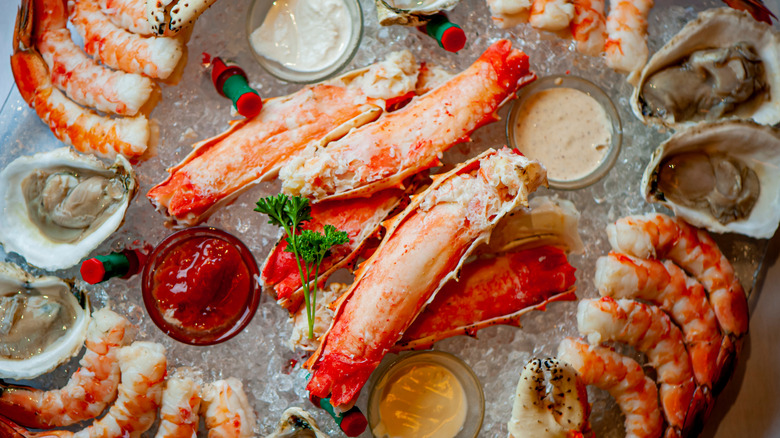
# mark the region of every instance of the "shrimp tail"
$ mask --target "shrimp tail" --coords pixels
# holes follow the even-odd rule
[[[680,436],[699,436],[707,420],[710,416],[715,400],[713,393],[707,386],[699,385],[695,390],[689,406],[687,410],[683,429]]]
[[[6,396],[16,391],[33,392],[40,391],[31,387],[8,384],[0,378],[0,410],[4,419],[20,427],[39,429],[50,429],[54,426],[45,421],[40,412],[30,410],[25,406],[17,402],[11,397]],[[0,433],[4,438],[7,435]],[[0,427],[0,431],[2,431],[3,427]]]
[[[730,334],[723,337],[720,350],[718,354],[716,368],[718,373],[713,383],[713,392],[716,396],[723,390],[730,379],[736,367],[738,353],[740,349],[740,345],[741,341],[735,339]]]

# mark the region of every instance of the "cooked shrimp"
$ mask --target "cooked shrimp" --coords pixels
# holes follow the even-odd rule
[[[577,437],[589,432],[590,427],[588,420],[590,409],[585,386],[571,366],[554,358],[533,359],[524,366],[516,389],[511,418],[507,425],[510,438],[536,438]]]
[[[180,367],[173,376],[169,376],[165,382],[165,388],[162,394],[162,404],[160,410],[160,425],[154,438],[196,438],[199,424],[199,413],[201,402],[201,385],[197,382],[189,369]]]
[[[586,385],[593,385],[608,391],[616,400],[625,415],[626,438],[647,437],[660,437],[663,431],[663,421],[658,404],[658,393],[655,383],[645,375],[640,365],[635,361],[619,354],[605,347],[592,346],[581,340],[566,338],[559,344],[558,359],[572,365]]]
[[[615,300],[607,296],[600,299],[582,299],[578,305],[577,320],[579,333],[587,337],[589,342],[594,345],[609,341],[623,342],[646,354],[650,363],[658,372],[661,405],[669,425],[679,431],[683,431],[687,412],[694,394],[695,385],[690,360],[683,341],[683,336],[679,328],[673,324],[668,316],[657,307],[626,299]]]
[[[183,54],[183,44],[181,40],[175,38],[159,37],[141,37],[116,26],[101,12],[96,0],[77,0],[71,12],[71,21],[84,40],[84,46],[87,53],[97,58],[103,63],[113,68],[131,73],[139,73],[150,77],[164,79],[169,77],[176,67]]]
[[[529,21],[532,26],[537,29],[554,32],[567,28],[574,16],[575,11],[575,7],[571,0],[534,0],[532,6]]]
[[[53,84],[63,91],[77,103],[105,112],[123,115],[135,115],[150,99],[154,86],[151,80],[140,75],[111,70],[97,63],[89,57],[72,41],[70,31],[66,28],[67,20],[66,6],[63,0],[23,0],[29,4],[34,1],[35,21],[35,45],[48,66]]]
[[[571,33],[573,38],[577,43],[576,47],[579,52],[592,56],[599,56],[604,50],[604,46],[606,38],[606,29],[604,11],[604,0],[573,0],[574,8],[574,16],[570,24]]]
[[[253,437],[253,431],[256,421],[254,413],[243,390],[242,382],[236,378],[232,377],[207,384],[203,392],[201,413],[204,417],[209,438],[246,438]]]
[[[98,0],[101,10],[111,22],[117,26],[136,34],[146,36],[153,35],[152,27],[147,19],[146,12],[146,3],[142,0]]]
[[[80,367],[71,377],[68,383],[61,389],[46,391],[29,388],[0,388],[0,410],[4,416],[26,427],[40,429],[66,426],[98,416],[116,396],[120,368],[117,358],[117,352],[124,343],[129,322],[124,318],[105,308],[93,313],[88,327],[86,341],[87,351],[80,362]]]
[[[82,152],[93,153],[108,158],[113,158],[119,153],[131,159],[140,157],[146,150],[150,135],[149,123],[145,116],[115,119],[101,116],[76,104],[53,86],[48,69],[41,55],[33,49],[28,34],[32,12],[29,7],[29,3],[22,3],[17,19],[14,38],[17,45],[11,59],[11,67],[17,87],[24,100],[32,107],[43,121],[48,124],[55,137]]]
[[[159,344],[139,341],[118,350],[118,355],[121,373],[121,382],[118,389],[119,396],[106,415],[86,428],[76,432],[56,430],[58,431],[33,432],[17,427],[16,432],[27,438],[139,438],[154,422],[162,394],[162,388],[167,366],[164,347]]]
[[[488,5],[492,16],[492,20],[501,28],[508,28],[519,24],[528,22],[533,0],[487,0]]]
[[[653,0],[610,0],[610,12],[607,17],[606,26],[608,37],[605,43],[606,57],[606,62],[608,66],[619,71],[630,73],[640,71],[646,63],[648,55],[647,38],[647,18],[650,10],[654,4]]]
[[[720,369],[718,357],[721,350],[722,338],[715,315],[700,284],[686,275],[681,269],[669,261],[664,262],[639,259],[612,251],[608,256],[599,258],[596,265],[595,284],[601,295],[616,298],[631,298],[642,299],[658,306],[669,314],[675,323],[682,329],[696,379],[699,384],[713,388],[717,380]]]
[[[640,258],[656,257],[661,259],[668,258],[697,279],[709,293],[709,299],[719,323],[724,332],[739,338],[748,331],[748,311],[746,295],[735,275],[731,265],[713,240],[705,231],[694,228],[681,220],[672,218],[662,214],[648,214],[643,216],[631,216],[622,218],[607,227],[607,233],[610,243],[614,249]]]

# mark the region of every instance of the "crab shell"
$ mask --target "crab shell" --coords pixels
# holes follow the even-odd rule
[[[643,69],[634,89],[630,103],[635,116],[645,123],[660,124],[677,130],[695,125],[695,121],[675,121],[671,115],[662,118],[644,114],[641,99],[642,88],[651,76],[663,69],[680,63],[694,52],[699,50],[728,47],[739,42],[746,42],[751,45],[763,62],[769,94],[760,105],[754,105],[753,99],[738,106],[731,115],[741,119],[751,119],[761,124],[772,125],[780,122],[780,33],[767,24],[754,20],[747,12],[726,8],[705,10],[694,20],[685,25],[682,30],[653,55]]]
[[[717,233],[737,233],[756,238],[768,238],[772,237],[780,221],[780,130],[748,121],[736,120],[708,123],[701,123],[690,129],[675,134],[659,146],[654,152],[642,178],[641,189],[646,201],[660,203],[673,210],[675,214],[694,226],[701,227]],[[760,192],[756,202],[747,218],[723,225],[708,211],[704,211],[677,204],[665,197],[663,193],[659,192],[656,183],[659,167],[663,159],[669,156],[691,151],[699,151],[724,154],[736,158],[756,172],[760,183]]]
[[[66,269],[75,265],[113,233],[123,222],[126,210],[137,188],[134,172],[129,162],[122,155],[117,155],[114,162],[110,167],[94,156],[77,154],[68,148],[61,148],[50,151],[15,159],[0,173],[0,211],[4,211],[0,218],[0,240],[6,252],[16,252],[25,257],[26,261],[32,265],[48,270]],[[118,179],[123,189],[121,198],[113,205],[101,213],[100,222],[89,226],[77,239],[69,242],[51,239],[30,217],[23,187],[23,181],[36,170],[48,170],[72,172],[79,175],[100,175]]]
[[[34,277],[12,263],[0,262],[0,297],[11,294],[31,292],[58,301],[63,305],[69,306],[75,314],[75,319],[69,329],[61,336],[49,344],[39,352],[26,359],[13,359],[0,357],[0,378],[21,379],[32,379],[50,371],[79,353],[86,337],[86,332],[90,317],[90,308],[87,296],[78,292],[82,298],[78,298],[74,295],[72,285],[57,277],[49,276]]]

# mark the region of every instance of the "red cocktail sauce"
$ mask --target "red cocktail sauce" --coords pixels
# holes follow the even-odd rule
[[[242,330],[252,318],[259,302],[259,295],[256,290],[258,268],[250,251],[234,236],[213,228],[195,227],[169,235],[152,253],[144,271],[144,301],[151,318],[166,334],[184,343],[206,345],[225,341]]]

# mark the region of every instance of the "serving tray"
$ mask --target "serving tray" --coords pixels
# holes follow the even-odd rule
[[[365,27],[361,47],[347,69],[359,68],[382,58],[390,52],[407,48],[420,60],[457,72],[469,66],[495,39],[506,38],[529,55],[532,69],[541,77],[553,74],[569,74],[586,78],[602,87],[617,106],[623,128],[623,147],[615,165],[604,179],[585,189],[573,191],[539,190],[537,195],[554,195],[573,201],[581,213],[580,233],[585,245],[585,254],[569,256],[577,271],[578,298],[598,296],[592,281],[596,259],[609,251],[604,226],[622,216],[666,209],[645,203],[639,192],[640,177],[653,149],[669,135],[644,125],[631,114],[627,101],[632,89],[623,76],[605,68],[602,59],[577,54],[571,41],[537,31],[526,25],[506,30],[493,26],[485,0],[465,0],[449,14],[451,20],[461,25],[469,39],[465,49],[455,55],[444,51],[432,39],[413,28],[378,26],[373,0],[361,0]],[[121,228],[93,253],[100,254],[143,243],[154,245],[171,232],[144,196],[148,189],[168,176],[164,170],[186,156],[194,143],[224,131],[230,118],[229,101],[218,95],[201,60],[203,52],[233,60],[245,69],[254,88],[264,97],[284,95],[300,89],[300,85],[282,83],[263,71],[251,55],[244,29],[249,0],[220,0],[198,20],[189,42],[187,66],[178,85],[163,85],[163,99],[151,115],[160,130],[156,156],[136,166],[140,189]],[[240,378],[258,417],[258,436],[270,433],[284,410],[293,405],[309,410],[326,432],[335,437],[343,435],[324,411],[313,408],[304,389],[308,373],[300,367],[305,357],[285,345],[291,329],[286,312],[268,296],[264,296],[254,320],[240,335],[218,346],[196,347],[178,343],[161,333],[146,314],[141,297],[140,277],[126,281],[114,280],[94,287],[78,281],[90,294],[94,309],[109,305],[137,326],[137,339],[152,340],[165,345],[170,367],[193,366],[202,369],[207,380],[233,376]],[[484,421],[480,437],[505,437],[519,371],[529,358],[554,355],[561,337],[576,335],[576,301],[551,304],[546,312],[533,312],[522,318],[523,328],[500,326],[479,331],[477,339],[461,336],[439,342],[434,348],[456,354],[471,366],[483,384],[486,400]],[[13,88],[0,111],[0,169],[14,158],[62,146]],[[213,215],[206,223],[241,237],[261,264],[280,234],[278,228],[268,225],[265,217],[252,211],[256,199],[279,192],[279,181],[259,185]],[[735,235],[715,236],[749,294],[751,310],[757,302],[768,242]],[[651,12],[649,22],[649,46],[652,54],[701,9],[724,6],[719,1],[707,0],[685,5],[660,0]],[[508,114],[508,105],[499,112],[503,120],[479,129],[468,143],[455,146],[444,155],[445,169],[488,148],[506,144],[504,117]],[[593,412],[591,420],[598,437],[623,436],[622,417],[614,402],[602,391],[591,389]],[[60,387],[78,366],[76,359],[29,384],[47,388]],[[363,390],[357,405],[365,410],[372,379]],[[0,258],[25,265],[21,257],[0,250]],[[78,268],[55,272],[65,278],[78,278]]]

